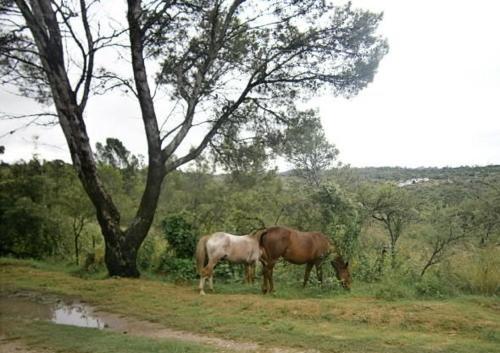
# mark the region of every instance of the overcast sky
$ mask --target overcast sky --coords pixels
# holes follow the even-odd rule
[[[500,41],[497,37],[500,33],[500,0],[456,1],[458,0],[420,1],[382,0],[355,0],[353,5],[384,12],[384,19],[379,32],[389,40],[390,51],[382,61],[374,81],[356,97],[349,100],[325,96],[315,98],[308,104],[319,109],[328,139],[338,147],[341,161],[355,166],[401,166],[405,167],[479,165],[500,164]],[[92,143],[111,137],[118,137],[135,153],[146,155],[146,143],[136,101],[117,94],[113,97],[93,97],[87,109],[87,124]],[[4,134],[17,127],[18,122],[0,122],[0,145],[5,145],[6,152],[0,159],[7,162],[31,158],[34,152],[46,159],[70,160],[64,138],[58,126],[42,129],[35,127],[24,129],[13,134]],[[28,113],[40,111],[36,105],[9,92],[4,88],[0,88],[0,111],[10,113]],[[39,136],[36,144],[34,136]]]

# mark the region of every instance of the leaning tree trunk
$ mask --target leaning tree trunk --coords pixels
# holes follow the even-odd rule
[[[138,277],[139,273],[136,264],[137,253],[151,226],[157,204],[162,182],[166,173],[165,168],[165,159],[161,155],[161,142],[152,100],[147,83],[147,77],[142,56],[141,30],[139,26],[140,13],[140,1],[131,1],[134,5],[134,13],[130,12],[131,19],[135,26],[131,26],[132,55],[134,70],[148,143],[149,160],[147,182],[140,205],[134,218],[127,230],[122,230],[120,223],[120,214],[111,197],[105,189],[99,177],[83,116],[91,84],[95,48],[87,18],[85,4],[82,0],[82,19],[88,44],[88,64],[79,84],[73,90],[65,65],[63,38],[56,13],[50,0],[31,1],[29,6],[24,0],[16,0],[17,5],[26,21],[35,41],[44,72],[47,78],[58,115],[59,122],[67,142],[74,167],[84,188],[96,210],[96,214],[105,242],[105,262],[110,276]],[[76,96],[81,82],[84,87],[83,96],[79,104]]]

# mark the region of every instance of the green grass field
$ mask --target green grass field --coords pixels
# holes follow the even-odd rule
[[[352,292],[330,292],[312,287],[303,291],[298,287],[289,288],[277,283],[279,292],[273,296],[260,295],[258,283],[251,287],[240,285],[216,285],[216,293],[201,297],[193,285],[178,285],[151,279],[82,279],[55,267],[37,263],[2,259],[0,263],[0,290],[3,294],[23,290],[54,294],[62,297],[79,298],[94,305],[99,309],[157,323],[169,327],[217,337],[258,343],[264,347],[288,347],[301,350],[314,349],[324,352],[498,352],[500,345],[500,300],[496,297],[465,296],[443,300],[422,300],[410,299],[389,301],[375,298],[354,287]],[[148,352],[173,351],[192,352],[211,351],[211,348],[188,343],[155,341],[150,339],[130,338],[131,342],[124,342],[114,334],[95,330],[66,327],[60,330],[59,325],[40,322],[11,324],[6,334],[10,337],[23,337],[27,344],[67,352]],[[70,343],[79,340],[87,340],[91,337],[100,342],[97,348],[88,350]],[[132,349],[119,348],[120,343]],[[176,348],[167,348],[168,344],[177,345]]]

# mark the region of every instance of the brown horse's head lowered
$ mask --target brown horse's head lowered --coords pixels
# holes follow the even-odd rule
[[[335,270],[336,276],[339,281],[344,288],[350,290],[352,281],[348,262],[343,260],[343,258],[339,255],[334,255],[335,257],[334,258],[331,262],[331,264]]]

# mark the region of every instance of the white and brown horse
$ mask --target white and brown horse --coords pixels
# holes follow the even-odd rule
[[[204,295],[205,280],[209,280],[210,289],[213,290],[213,271],[216,264],[221,260],[227,260],[230,262],[245,265],[245,282],[253,282],[256,264],[259,260],[261,253],[259,245],[259,239],[252,235],[234,235],[222,232],[218,232],[210,235],[203,236],[198,242],[196,249],[196,259],[198,272],[200,276],[200,282],[199,284],[200,294]]]

